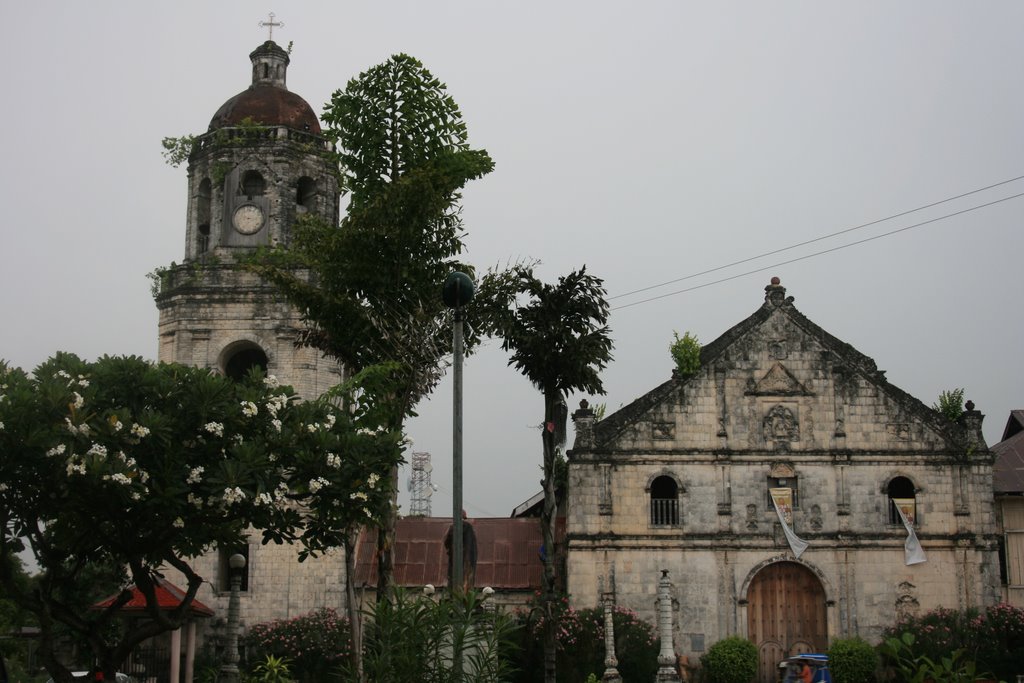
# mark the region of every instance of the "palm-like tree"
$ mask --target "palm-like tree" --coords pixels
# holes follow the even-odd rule
[[[545,682],[555,682],[556,640],[557,626],[553,609],[556,599],[555,550],[554,537],[556,502],[555,466],[559,442],[559,412],[569,394],[579,391],[595,394],[605,393],[599,374],[611,359],[612,344],[607,323],[609,309],[602,280],[587,273],[585,267],[559,278],[556,284],[542,283],[529,267],[519,268],[516,274],[517,297],[500,329],[504,349],[511,352],[509,363],[525,376],[542,392],[544,399],[544,419],[542,432],[544,504],[541,517],[544,543],[544,587],[543,596],[544,618]]]

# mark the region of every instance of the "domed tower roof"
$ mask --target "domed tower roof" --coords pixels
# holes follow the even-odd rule
[[[241,125],[246,118],[257,124],[267,126],[283,126],[320,135],[321,130],[318,118],[308,103],[301,97],[286,89],[286,72],[290,59],[288,53],[269,39],[249,55],[253,66],[252,84],[249,88],[226,101],[217,111],[211,120],[208,130]]]

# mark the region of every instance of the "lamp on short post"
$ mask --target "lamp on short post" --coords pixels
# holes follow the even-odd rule
[[[230,593],[227,623],[227,639],[224,656],[224,661],[221,667],[219,680],[223,683],[238,683],[239,679],[238,663],[239,659],[238,642],[238,636],[240,613],[240,593],[243,573],[246,565],[246,558],[241,554],[235,553],[228,560],[230,575]]]

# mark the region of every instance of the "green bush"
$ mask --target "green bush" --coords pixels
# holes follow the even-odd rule
[[[758,661],[758,650],[756,645],[747,639],[737,636],[731,636],[714,643],[701,658],[701,663],[705,678],[710,683],[748,683],[757,675]]]
[[[589,608],[577,610],[570,606],[567,598],[562,598],[559,604],[559,619],[557,661],[557,679],[565,683],[586,683],[589,674],[595,673],[598,681],[605,670],[604,627],[604,608]],[[612,610],[618,664],[617,668],[625,681],[649,681],[654,679],[658,668],[657,657],[659,646],[654,627],[641,619],[634,611],[617,606]],[[517,671],[512,683],[540,683],[544,680],[542,636],[544,620],[524,611],[519,614],[519,654],[515,663]]]
[[[872,683],[875,679],[875,673],[879,666],[879,656],[875,648],[864,640],[854,637],[854,638],[834,640],[828,651],[829,665],[835,683]]]
[[[700,355],[701,347],[696,336],[687,332],[681,337],[674,331],[674,340],[670,345],[669,349],[679,375],[685,378],[692,376],[700,369]]]

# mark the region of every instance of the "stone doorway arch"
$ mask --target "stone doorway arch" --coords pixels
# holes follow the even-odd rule
[[[772,683],[776,680],[778,662],[785,657],[808,652],[825,652],[828,644],[826,593],[822,583],[812,570],[798,562],[783,561],[769,564],[758,571],[751,580],[747,592],[747,608],[748,638],[757,645],[759,654],[758,683]]]

